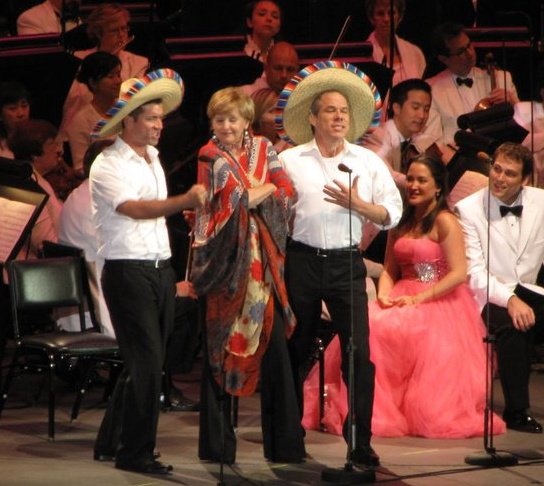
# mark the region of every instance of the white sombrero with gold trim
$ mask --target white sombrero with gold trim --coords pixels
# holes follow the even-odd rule
[[[363,136],[368,129],[379,124],[382,106],[382,102],[378,91],[368,76],[351,64],[335,61],[324,61],[305,67],[286,84],[278,100],[275,112],[275,127],[279,135],[283,140],[296,145],[306,143],[312,139],[313,135],[309,121],[310,107],[316,96],[325,91],[338,91],[346,97],[350,108],[350,129],[346,137],[350,142],[354,142]]]
[[[148,73],[143,78],[132,78],[122,83],[119,97],[115,104],[108,110],[106,117],[98,122],[93,129],[92,137],[108,137],[116,134],[122,130],[122,120],[137,108],[155,99],[161,99],[165,115],[179,107],[183,98],[184,90],[184,84],[179,74],[171,69],[160,69]]]

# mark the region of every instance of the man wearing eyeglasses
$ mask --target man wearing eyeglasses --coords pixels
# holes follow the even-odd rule
[[[474,46],[461,24],[447,22],[437,27],[432,36],[432,46],[437,57],[447,68],[427,81],[432,87],[432,103],[428,123],[424,133],[445,146],[454,144],[454,135],[458,130],[457,119],[460,115],[474,111],[479,108],[489,107],[495,104],[506,102],[513,104],[519,101],[516,90],[509,72],[491,69],[492,72],[476,67],[477,58]]]

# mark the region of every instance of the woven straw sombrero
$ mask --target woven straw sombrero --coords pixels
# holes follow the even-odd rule
[[[132,78],[122,83],[119,98],[108,111],[105,118],[99,121],[95,126],[92,133],[93,137],[106,137],[114,135],[121,131],[123,119],[133,111],[144,104],[156,99],[161,99],[165,115],[176,109],[181,103],[184,92],[184,84],[178,73],[170,69],[160,69],[149,73],[141,78]]]
[[[335,61],[324,61],[306,67],[300,71],[289,81],[280,94],[275,111],[275,127],[280,137],[287,142],[296,145],[306,143],[312,139],[313,135],[309,121],[310,107],[316,96],[322,92],[331,90],[338,91],[347,98],[350,109],[350,128],[346,138],[349,142],[354,142],[364,135],[369,127],[374,127],[379,124],[382,102],[378,91],[368,76],[351,64]]]

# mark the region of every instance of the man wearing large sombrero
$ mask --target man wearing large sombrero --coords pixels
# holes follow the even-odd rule
[[[354,375],[354,416],[355,434],[348,433],[348,425],[344,423],[344,436],[351,439],[348,450],[355,465],[366,467],[379,466],[379,459],[370,445],[372,408],[374,389],[374,367],[370,359],[368,340],[368,314],[365,284],[366,269],[357,249],[365,222],[370,221],[382,229],[387,229],[397,224],[403,211],[401,197],[384,162],[372,152],[353,143],[365,133],[371,123],[377,124],[380,117],[380,99],[375,88],[366,75],[351,65],[330,60],[310,66],[301,71],[287,84],[278,101],[277,124],[281,137],[299,146],[281,152],[280,156],[297,192],[291,236],[287,249],[285,275],[290,302],[297,318],[297,327],[289,343],[298,394],[302,403],[302,386],[304,378],[300,373],[312,349],[321,312],[322,300],[326,304],[341,341],[343,378],[347,385],[349,356],[347,350],[350,335],[351,309],[353,313]],[[352,213],[350,225],[350,194]]]
[[[95,159],[90,172],[90,185],[94,219],[99,243],[98,254],[105,259],[102,277],[103,291],[124,362],[124,367],[101,425],[95,445],[95,460],[115,460],[116,468],[152,474],[168,474],[173,468],[157,460],[154,453],[160,404],[161,380],[167,339],[173,327],[175,288],[175,276],[170,264],[170,249],[165,217],[188,208],[201,207],[205,193],[203,186],[194,186],[185,194],[167,197],[166,182],[156,148],[162,128],[162,118],[181,104],[184,84],[178,74],[170,69],[153,71],[141,79],[131,79],[122,84],[120,98],[94,130],[99,137],[118,135],[113,144]]]

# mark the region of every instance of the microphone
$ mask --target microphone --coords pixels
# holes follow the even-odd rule
[[[338,164],[337,168],[342,172],[344,172],[350,174],[352,173],[352,168],[351,170],[348,166],[341,162],[341,163]]]

